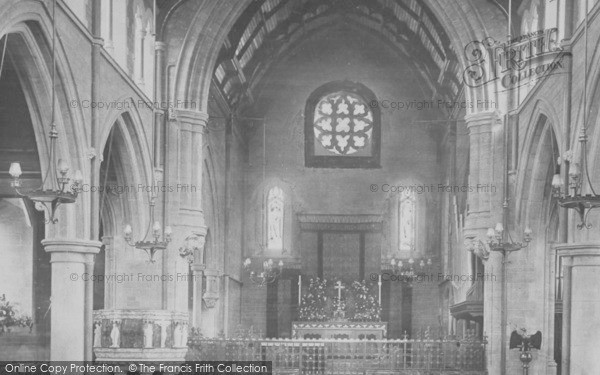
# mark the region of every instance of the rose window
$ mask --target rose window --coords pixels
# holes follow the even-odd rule
[[[314,113],[314,133],[315,137],[326,150],[338,155],[350,155],[367,146],[371,142],[373,127],[373,113],[365,101],[357,95],[350,93],[341,91],[324,96],[317,104]]]

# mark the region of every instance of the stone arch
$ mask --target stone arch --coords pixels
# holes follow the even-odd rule
[[[180,1],[168,11],[159,35],[170,47],[167,59],[167,77],[170,83],[169,90],[172,102],[179,101],[183,103],[194,103],[201,111],[206,112],[213,72],[219,51],[230,29],[249,3],[247,0],[233,3],[200,2]],[[468,64],[461,49],[472,41],[481,40],[489,36],[501,40],[505,35],[505,27],[501,21],[504,16],[502,12],[492,4],[487,5],[481,10],[481,3],[477,8],[466,2],[448,4],[439,0],[429,0],[425,2],[436,15],[455,44],[459,49],[458,54],[463,70]],[[468,100],[487,99],[496,99],[496,83],[479,88],[466,90],[465,95]],[[486,21],[483,20],[482,13],[485,13]],[[184,28],[180,25],[191,25]],[[459,24],[452,23],[450,19]]]
[[[600,49],[596,48],[588,63],[588,67],[589,71],[587,75],[588,87],[588,100],[587,98],[588,112],[587,120],[588,128],[588,156],[596,156],[589,159],[591,172],[600,165],[600,156],[597,155],[600,150],[600,131],[597,129],[600,128],[600,109],[597,104],[600,100]],[[583,100],[581,100],[578,112],[577,118],[573,123],[578,125],[571,129],[571,139],[572,141],[571,148],[580,152],[579,145],[578,135],[581,129],[581,125],[583,121]],[[580,86],[583,90],[583,85]],[[600,187],[596,190],[600,190]],[[595,182],[600,183],[600,181]]]
[[[493,38],[498,41],[506,40],[506,24],[507,14],[490,3],[486,4],[478,2],[476,7],[470,2],[464,1],[451,3],[441,0],[423,0],[433,12],[453,43],[457,46],[457,55],[463,72],[471,63],[467,60],[464,50],[468,44],[474,41],[481,41],[489,37]],[[499,93],[500,89],[497,82],[476,88],[464,88],[465,99],[474,102],[478,100],[494,100],[500,104]],[[475,108],[466,114],[479,111]]]
[[[589,57],[588,65],[587,88],[587,127],[586,132],[588,140],[587,143],[587,155],[588,171],[590,174],[590,180],[595,193],[600,195],[600,174],[596,173],[600,168],[600,128],[600,109],[597,104],[600,100],[600,57],[600,50],[594,49],[593,55]],[[576,118],[572,122],[574,125],[571,130],[571,150],[573,150],[572,158],[573,162],[580,162],[582,155],[581,143],[579,141],[579,137],[583,124],[583,117],[584,105],[583,100],[579,100],[578,110]],[[592,241],[597,240],[599,237],[594,230],[584,231],[573,230],[580,236],[579,239],[583,241],[587,240]],[[595,229],[600,226],[600,213],[596,210],[592,210],[588,219]],[[587,181],[583,182],[584,189],[583,194],[593,194],[588,187]],[[569,228],[574,228],[574,224],[580,220],[575,214]],[[580,83],[581,93],[583,92],[583,84]]]
[[[115,169],[117,176],[117,185],[125,190],[126,188],[142,186],[154,186],[156,182],[153,175],[151,152],[147,143],[147,138],[144,132],[139,114],[135,111],[113,112],[107,117],[98,141],[98,149],[101,154],[109,147],[112,138],[112,151],[116,157],[116,165],[111,166]],[[118,208],[114,207],[113,212],[116,216],[108,217],[105,212],[100,212],[103,220],[122,220],[121,225],[114,224],[112,233],[108,233],[106,226],[104,235],[118,236],[122,226],[125,222],[130,223],[140,231],[144,230],[150,219],[148,206],[150,195],[144,192],[136,192],[134,197],[131,193],[124,192],[124,196],[128,199],[119,199]],[[102,183],[104,176],[100,175],[96,180]],[[103,165],[107,165],[110,160],[103,160]],[[136,106],[127,106],[132,109]]]
[[[205,224],[212,235],[206,237],[207,245],[205,253],[205,262],[209,267],[213,267],[222,270],[225,253],[221,247],[224,238],[221,229],[221,224],[219,190],[217,178],[217,174],[214,163],[212,149],[206,145],[204,152],[204,162],[202,168],[203,175],[201,193],[202,191],[202,205]]]
[[[549,218],[551,210],[552,201],[551,180],[553,176],[557,171],[557,158],[562,155],[561,140],[557,135],[558,118],[549,103],[539,99],[531,116],[525,137],[523,149],[519,159],[518,174],[519,178],[517,182],[515,198],[515,216],[518,225],[527,226],[531,220],[537,221]]]
[[[40,2],[15,2],[14,4],[4,7],[0,17],[9,20],[0,31],[0,36],[9,35],[8,57],[13,60],[27,100],[40,156],[40,162],[42,174],[49,169],[48,155],[49,147],[48,133],[50,124],[47,115],[51,112],[52,38],[52,21],[49,10]],[[59,38],[56,38],[56,81],[54,90],[56,94],[56,124],[59,134],[57,154],[68,160],[71,171],[81,170],[85,181],[90,174],[90,168],[85,155],[88,147],[87,140],[86,127],[79,126],[85,122],[81,107],[73,104],[79,97],[65,51]],[[82,193],[76,204],[59,207],[57,214],[60,224],[48,228],[47,237],[80,238],[89,238],[91,228],[89,219],[90,205],[90,197]],[[57,14],[61,7],[57,6]]]
[[[515,234],[515,241],[522,241],[522,230],[529,226],[533,232],[530,245],[513,256],[513,262],[518,262],[527,266],[526,273],[529,269],[544,270],[535,274],[536,283],[532,284],[536,292],[543,295],[543,300],[537,304],[537,308],[529,315],[518,318],[524,326],[535,325],[548,339],[542,355],[554,359],[554,335],[556,334],[554,326],[554,288],[539,289],[537,285],[554,285],[554,273],[556,261],[552,245],[558,238],[557,234],[559,226],[559,208],[557,202],[553,197],[551,183],[553,175],[558,172],[558,157],[561,153],[561,139],[557,137],[557,118],[547,102],[537,101],[525,137],[525,145],[519,162],[518,171],[519,180],[516,187]]]

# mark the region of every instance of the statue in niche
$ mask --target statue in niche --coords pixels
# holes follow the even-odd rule
[[[412,251],[415,246],[415,199],[414,192],[406,190],[401,193],[399,200],[399,216],[398,220],[399,224],[399,251]]]
[[[112,327],[110,336],[111,340],[111,348],[119,348],[120,346],[120,328],[119,326],[120,322],[116,320],[112,322]]]
[[[145,321],[143,330],[144,334],[144,348],[152,348],[153,344],[153,322],[149,321]]]
[[[188,328],[186,323],[184,323],[183,322],[181,330],[182,329],[181,341],[180,346],[183,347],[187,347],[188,335]]]
[[[181,347],[182,335],[182,323],[178,322],[176,322],[174,327],[173,334],[173,347]]]
[[[167,329],[170,323],[166,321],[161,321],[159,324],[161,328],[161,336],[160,347],[165,349],[166,345],[167,333]]]
[[[284,201],[283,190],[278,187],[274,187],[269,190],[267,198],[267,249],[272,250],[283,250],[283,231],[284,209]]]
[[[102,347],[101,341],[102,337],[102,324],[99,320],[94,323],[94,330],[93,347]]]

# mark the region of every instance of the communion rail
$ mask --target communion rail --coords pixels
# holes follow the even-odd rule
[[[462,340],[454,339],[343,340],[325,339],[250,339],[194,338],[189,341],[188,361],[222,361],[226,360],[247,361],[272,361],[274,374],[329,375],[345,374],[349,375],[378,374],[415,375],[428,374],[467,374],[476,375],[485,374],[485,341],[470,338]]]

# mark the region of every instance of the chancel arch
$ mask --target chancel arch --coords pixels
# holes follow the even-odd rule
[[[193,8],[191,2],[180,2],[171,7],[165,17],[166,21],[160,31],[159,37],[179,48],[169,50],[168,62],[176,66],[174,70],[169,72],[173,86],[169,88],[174,100],[196,104],[199,110],[206,111],[213,72],[218,72],[222,58],[230,58],[227,53],[223,53],[223,42],[241,37],[245,26],[252,21],[252,17],[259,14],[261,7],[268,16],[283,9],[282,15],[295,13],[281,5],[271,8],[272,4],[264,5],[262,1],[250,1],[237,3],[226,11],[208,2],[203,2],[199,8]],[[478,14],[483,9],[476,9],[468,3],[458,5],[442,4],[432,0],[424,3],[424,7],[428,8],[430,24],[433,18],[442,25],[437,27],[437,32],[447,32],[446,39],[462,46],[490,35],[499,39],[505,34],[506,27],[501,23],[503,9],[490,4],[485,5],[485,11],[498,15],[493,22],[481,23],[477,17],[467,19],[458,15],[468,13]],[[467,98],[471,100],[495,100],[492,85],[468,91]],[[395,13],[391,9],[381,10],[385,6],[378,3],[375,8],[382,8],[378,11],[369,10],[369,4],[358,8],[366,15],[381,19],[385,13]],[[452,74],[460,74],[470,63],[461,51],[456,51],[457,63]],[[312,15],[318,16],[329,4],[319,4],[309,1],[303,1],[301,5],[306,5],[308,10],[314,8]],[[187,20],[191,26],[187,29],[183,29],[173,22],[174,18]],[[447,14],[456,14],[456,20],[460,20],[461,26],[447,21]],[[397,1],[395,6],[406,9],[407,13],[414,14],[404,2]],[[260,77],[262,72],[244,72],[245,77]],[[304,29],[295,27],[277,29],[286,33]],[[277,17],[271,21],[271,31],[283,18]],[[198,35],[212,35],[212,38],[198,38]],[[210,21],[201,26],[201,21],[206,19]],[[262,40],[266,33],[258,33]],[[285,37],[283,41],[296,39]],[[445,42],[444,48],[451,43]],[[416,7],[413,1],[410,6]],[[236,22],[242,26],[237,28]],[[405,21],[411,17],[405,16]],[[238,87],[233,83],[232,88]],[[236,45],[237,50],[242,47]]]

